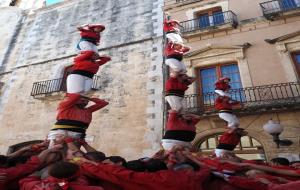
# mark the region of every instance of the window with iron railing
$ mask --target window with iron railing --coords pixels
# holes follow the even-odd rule
[[[238,67],[237,64],[233,64],[227,63],[229,64],[220,65],[204,68],[200,68],[198,72],[198,79],[197,83],[199,84],[199,94],[201,94],[214,93],[215,87],[215,83],[219,78],[224,77],[229,77],[231,80],[230,84],[232,89],[238,89],[242,88],[242,85]],[[215,96],[204,96],[203,101],[204,104],[208,104],[210,102],[214,101]],[[239,98],[235,100],[241,101],[244,98],[241,96],[237,97],[231,97],[234,98]]]
[[[268,1],[261,3],[260,4],[261,7],[264,15],[265,16],[268,18],[274,16],[279,13],[282,13],[298,9],[300,8],[300,0],[270,0],[272,1]]]
[[[180,23],[181,27],[181,31],[182,33],[191,32],[198,30],[211,29],[217,29],[218,25],[219,26],[230,24],[227,26],[236,28],[238,24],[237,17],[232,11],[228,11],[222,12],[221,8],[216,7],[218,8],[211,9],[207,11],[203,11],[196,13],[195,18],[190,20],[184,21]]]
[[[234,100],[239,100],[241,103],[241,107],[237,108],[235,112],[244,112],[251,113],[262,112],[270,110],[287,109],[300,109],[300,82],[290,82],[288,83],[284,83],[256,86],[236,89],[232,89],[228,92]],[[184,107],[187,112],[192,112],[199,115],[208,114],[212,114],[218,112],[214,108],[214,102],[217,96],[214,92],[205,92],[207,93],[190,94],[185,96],[184,101]]]
[[[46,95],[49,94],[57,92],[65,92],[66,90],[66,79],[64,78],[58,78],[60,79],[55,79],[37,82],[34,83],[32,88],[31,95],[32,96]],[[99,90],[100,88],[100,76],[98,76],[94,75],[93,80],[92,90]]]

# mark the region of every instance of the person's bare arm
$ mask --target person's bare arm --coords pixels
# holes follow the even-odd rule
[[[290,176],[295,177],[300,177],[300,173],[299,173],[294,170],[281,169],[269,167],[270,166],[265,166],[253,164],[248,164],[249,167],[255,169],[263,171],[270,173],[272,173],[277,174]]]

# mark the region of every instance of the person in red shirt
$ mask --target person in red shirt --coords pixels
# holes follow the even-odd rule
[[[57,145],[53,147],[54,148],[44,150],[37,156],[32,156],[25,164],[21,164],[17,165],[14,167],[4,168],[0,168],[0,189],[3,190],[9,189],[14,187],[18,184],[16,182],[23,177],[24,177],[42,168],[42,167],[54,162],[61,158],[61,156],[60,151],[62,147],[61,145]]]
[[[227,124],[226,128],[233,130],[234,130],[239,127],[239,122],[238,118],[234,115],[232,111],[234,106],[239,105],[239,102],[235,101],[232,101],[230,97],[224,96],[218,96],[216,100],[215,101],[215,107],[219,112],[219,117],[225,121],[227,122]]]
[[[87,181],[79,180],[79,178],[81,175],[79,166],[75,164],[69,162],[65,162],[61,161],[54,164],[49,167],[48,171],[49,175],[50,176],[45,179],[40,179],[39,177],[35,176],[30,176],[20,180],[20,190],[41,190],[39,189],[47,190],[51,190],[55,189],[64,190],[103,190],[103,188],[99,186],[98,187],[94,186],[89,186]]]
[[[176,76],[180,74],[185,74],[187,71],[185,64],[182,62],[183,56],[184,54],[190,50],[190,48],[182,44],[170,42],[166,45],[164,52],[165,51],[166,60],[165,63],[170,67],[170,71],[172,76]]]
[[[229,85],[230,79],[231,78],[225,77],[221,78],[215,83],[215,93],[216,93],[220,96],[225,96],[230,97],[230,95],[226,92],[232,87]]]
[[[234,156],[233,151],[235,148],[240,142],[241,137],[247,135],[248,133],[241,128],[237,128],[236,130],[232,131],[227,131],[222,134],[219,140],[219,144],[217,146],[215,150],[215,154],[217,158],[218,157]]]
[[[198,116],[191,114],[187,114],[183,115],[174,110],[169,110],[169,114],[166,131],[163,137],[162,142],[163,149],[168,151],[172,149],[174,146],[179,145],[186,147],[191,148],[191,141],[193,141],[195,137],[196,133],[196,129],[195,125],[199,122],[200,118]]]
[[[105,164],[100,163],[96,166],[89,164],[85,163],[81,165],[82,171],[87,176],[103,180],[109,181],[121,187],[125,190],[163,190],[203,190],[202,186],[204,182],[210,175],[210,170],[206,168],[202,168],[198,171],[181,170],[179,171],[162,170],[157,172],[137,172],[129,170],[121,166]]]
[[[96,53],[97,55],[98,53],[97,45],[99,45],[100,41],[100,33],[105,30],[105,26],[104,26],[100,24],[87,24],[77,27],[77,28],[80,32],[81,39],[80,40],[77,45],[77,49],[81,52],[91,51]]]
[[[92,113],[108,105],[107,101],[96,98],[91,98],[85,97],[79,94],[67,94],[66,98],[59,104],[58,109],[57,117],[57,121],[51,130],[48,136],[48,140],[50,140],[50,147],[53,146],[55,140],[57,136],[70,137],[76,139],[80,139],[78,138],[84,139],[87,129],[92,120]],[[86,107],[89,101],[96,103],[92,106]]]
[[[294,182],[290,182],[285,184],[278,185],[278,184],[271,185],[269,186],[269,190],[299,190],[300,184],[300,180]]]
[[[241,165],[247,166],[252,169],[254,169],[262,171],[275,175],[282,177],[288,177],[287,179],[295,180],[293,178],[289,178],[289,177],[300,178],[300,169],[292,168],[294,167],[286,168],[280,168],[277,166],[258,165],[256,165],[258,164],[244,163]]]
[[[172,110],[174,110],[178,112],[183,108],[183,100],[185,91],[187,90],[189,85],[193,83],[195,80],[195,78],[189,77],[186,75],[181,75],[177,77],[170,77],[167,81],[165,87],[165,99],[169,104]]]
[[[166,34],[166,38],[171,42],[175,43],[181,43],[182,45],[183,41],[180,32],[179,26],[180,26],[178,21],[176,20],[169,19],[165,19],[163,25],[164,23],[163,29]]]
[[[67,92],[70,93],[84,93],[90,91],[92,87],[93,81],[93,77],[98,71],[100,66],[104,65],[106,63],[112,59],[108,56],[100,56],[100,57],[95,53],[91,51],[86,51],[79,54],[79,55],[74,58],[74,65],[73,65],[71,74],[68,75],[67,80]]]

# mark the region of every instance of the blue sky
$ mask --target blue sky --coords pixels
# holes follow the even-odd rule
[[[51,5],[62,1],[64,0],[46,0],[46,5]]]

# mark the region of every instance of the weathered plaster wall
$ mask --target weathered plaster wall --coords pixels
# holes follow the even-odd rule
[[[34,82],[62,77],[62,69],[72,63],[72,59],[76,52],[75,47],[80,35],[76,31],[76,25],[92,22],[105,24],[106,29],[103,33],[100,46],[101,53],[110,55],[113,59],[99,71],[101,89],[90,94],[108,100],[111,104],[101,111],[94,114],[92,123],[88,131],[88,138],[94,146],[110,155],[120,155],[131,159],[151,154],[159,148],[162,126],[162,79],[161,64],[162,60],[161,49],[162,32],[161,28],[162,22],[161,0],[153,1],[126,1],[120,0],[108,1],[87,0],[83,1],[70,1],[38,10],[33,14],[24,16],[21,29],[15,39],[15,48],[11,49],[0,78],[4,85],[1,92],[0,103],[0,134],[8,134],[0,136],[0,152],[4,153],[9,145],[35,139],[43,139],[55,121],[56,107],[63,95],[51,96],[38,100],[31,97],[30,93]]]

